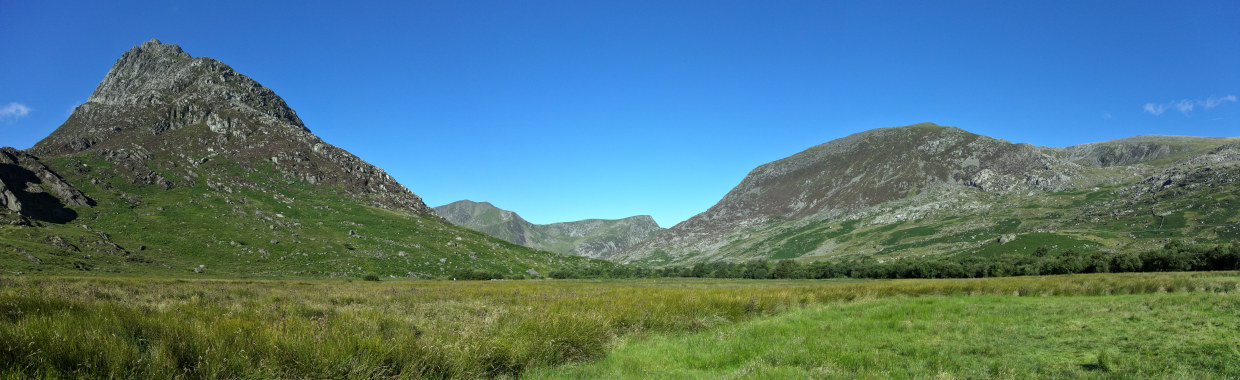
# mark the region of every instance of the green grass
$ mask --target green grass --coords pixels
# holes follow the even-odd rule
[[[851,220],[836,224],[828,220],[818,220],[802,226],[784,231],[776,235],[763,239],[755,244],[756,247],[769,249],[768,257],[775,259],[789,259],[799,257],[816,249],[826,240],[836,238],[850,233],[856,229],[858,220]]]
[[[94,154],[54,157],[48,161],[73,184],[97,200],[97,207],[74,207],[80,217],[66,224],[42,223],[40,227],[0,225],[0,241],[32,254],[38,262],[21,255],[0,255],[0,273],[80,274],[114,274],[167,276],[193,275],[222,278],[360,278],[367,273],[385,277],[450,278],[452,273],[463,270],[483,270],[509,276],[544,276],[554,269],[582,267],[612,268],[614,263],[535,250],[508,243],[465,228],[442,223],[435,216],[417,215],[374,207],[331,186],[317,186],[285,178],[271,163],[257,163],[249,170],[225,157],[213,158],[196,169],[203,174],[195,181],[181,181],[168,191],[153,185],[134,184],[114,173],[117,165]],[[51,245],[52,237],[59,237],[73,247]],[[108,182],[92,184],[90,178],[106,178]],[[199,275],[192,271],[201,265],[206,269]]]
[[[1036,232],[1017,235],[1015,239],[1005,244],[995,242],[985,245],[980,249],[968,254],[979,255],[986,257],[992,257],[1005,254],[1030,254],[1040,247],[1046,247],[1052,252],[1057,252],[1072,248],[1079,249],[1099,246],[1098,243],[1066,235],[1053,233]]]
[[[1167,296],[1164,292],[1226,293],[1233,298],[1240,287],[1236,273],[1158,273],[1004,278],[963,280],[826,281],[669,280],[589,281],[343,281],[193,280],[115,278],[0,277],[0,378],[16,377],[231,378],[351,378],[368,377],[465,378],[517,376],[534,369],[615,357],[608,353],[619,344],[636,344],[645,337],[672,337],[686,334],[719,332],[739,322],[762,319],[789,312],[794,316],[856,301],[905,303],[909,297],[946,297],[964,305],[985,295],[1015,299],[1118,294],[1155,294],[1151,299]],[[1178,331],[1183,326],[1153,321],[1150,326]],[[1127,360],[1123,352],[1115,352],[1119,364]],[[965,313],[955,319],[977,317]]]
[[[1143,251],[1161,246],[1172,238],[1191,243],[1230,243],[1240,236],[1240,182],[1227,180],[1237,175],[1236,167],[1220,167],[1213,171],[1191,172],[1193,186],[1152,189],[1134,182],[1155,172],[1137,173],[1127,169],[1085,169],[1084,179],[1073,190],[1053,192],[1020,192],[998,195],[971,189],[926,187],[918,190],[920,194],[854,213],[843,213],[839,218],[810,222],[781,219],[732,233],[732,240],[712,253],[712,257],[739,261],[756,259],[843,260],[859,257],[874,257],[879,260],[930,256],[981,253],[988,255],[1033,251],[1033,244],[1044,243],[1061,250],[1072,247],[1109,253]],[[700,260],[693,253],[668,250],[676,260],[659,265],[675,266]],[[996,241],[1007,235],[1017,235],[1019,242],[1000,245]]]
[[[530,378],[674,379],[679,378],[1207,378],[1236,378],[1240,373],[1240,299],[1233,294],[1144,294],[1130,295],[1046,297],[988,296],[951,296],[875,299],[811,308],[702,333],[670,335],[627,341],[598,362],[532,372]]]
[[[937,234],[941,228],[931,225],[922,225],[924,226],[919,226],[902,229],[893,232],[888,235],[888,238],[881,242],[885,245],[894,245],[899,243],[904,240],[919,237],[931,236]]]

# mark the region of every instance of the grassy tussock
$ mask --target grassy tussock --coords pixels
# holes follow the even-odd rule
[[[699,331],[812,305],[898,296],[1003,295],[1032,296],[1132,294],[1167,292],[1237,293],[1240,280],[1233,272],[1090,275],[952,280],[842,281],[783,281],[693,280],[421,282],[251,281],[79,278],[0,277],[0,377],[178,377],[451,378],[516,377],[528,369],[598,359],[623,336]]]
[[[754,320],[707,332],[661,335],[623,343],[600,361],[534,370],[526,377],[561,379],[656,379],[799,378],[923,379],[928,378],[964,379],[1133,378],[1224,379],[1240,377],[1240,351],[1235,343],[1240,339],[1240,300],[1234,294],[1166,293],[1104,296],[1024,297],[1007,296],[888,298],[813,307],[770,318]]]

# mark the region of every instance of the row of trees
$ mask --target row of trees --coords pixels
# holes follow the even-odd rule
[[[775,262],[762,260],[740,263],[699,263],[692,266],[653,269],[637,267],[592,268],[579,270],[557,270],[548,274],[553,278],[619,278],[674,277],[774,279],[870,278],[881,279],[916,278],[967,278],[1086,273],[1227,270],[1240,270],[1240,242],[1223,245],[1186,245],[1173,240],[1161,249],[1143,252],[1110,253],[1069,249],[1052,254],[1046,247],[1039,248],[1031,255],[1012,254],[989,257],[966,255],[898,259],[882,262],[869,258],[848,261],[803,263],[786,259]]]

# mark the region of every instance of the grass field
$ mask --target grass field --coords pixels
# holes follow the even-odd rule
[[[1240,376],[1240,334],[1239,277],[1233,272],[1082,275],[953,280],[838,281],[661,280],[592,281],[403,281],[379,282],[194,280],[117,278],[0,277],[0,377],[250,378],[257,377],[337,378],[628,377],[1014,377]]]
[[[536,371],[528,377],[576,379],[603,378],[661,379],[688,378],[1181,378],[1185,379],[1234,378],[1240,375],[1240,298],[1235,295],[1177,293],[1129,295],[1046,297],[978,296],[875,299],[813,308],[707,332],[656,337],[626,342],[599,362]]]

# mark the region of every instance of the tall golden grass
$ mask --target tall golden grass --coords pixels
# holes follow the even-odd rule
[[[1080,275],[947,280],[837,281],[778,281],[673,279],[608,281],[450,281],[376,282],[198,280],[110,278],[0,277],[0,377],[119,377],[162,378],[181,377],[272,378],[451,378],[516,377],[526,369],[587,360],[603,355],[621,335],[701,330],[810,305],[863,299],[933,295],[1001,295],[1034,296],[1126,294],[1169,292],[1237,293],[1240,278],[1233,272]]]

